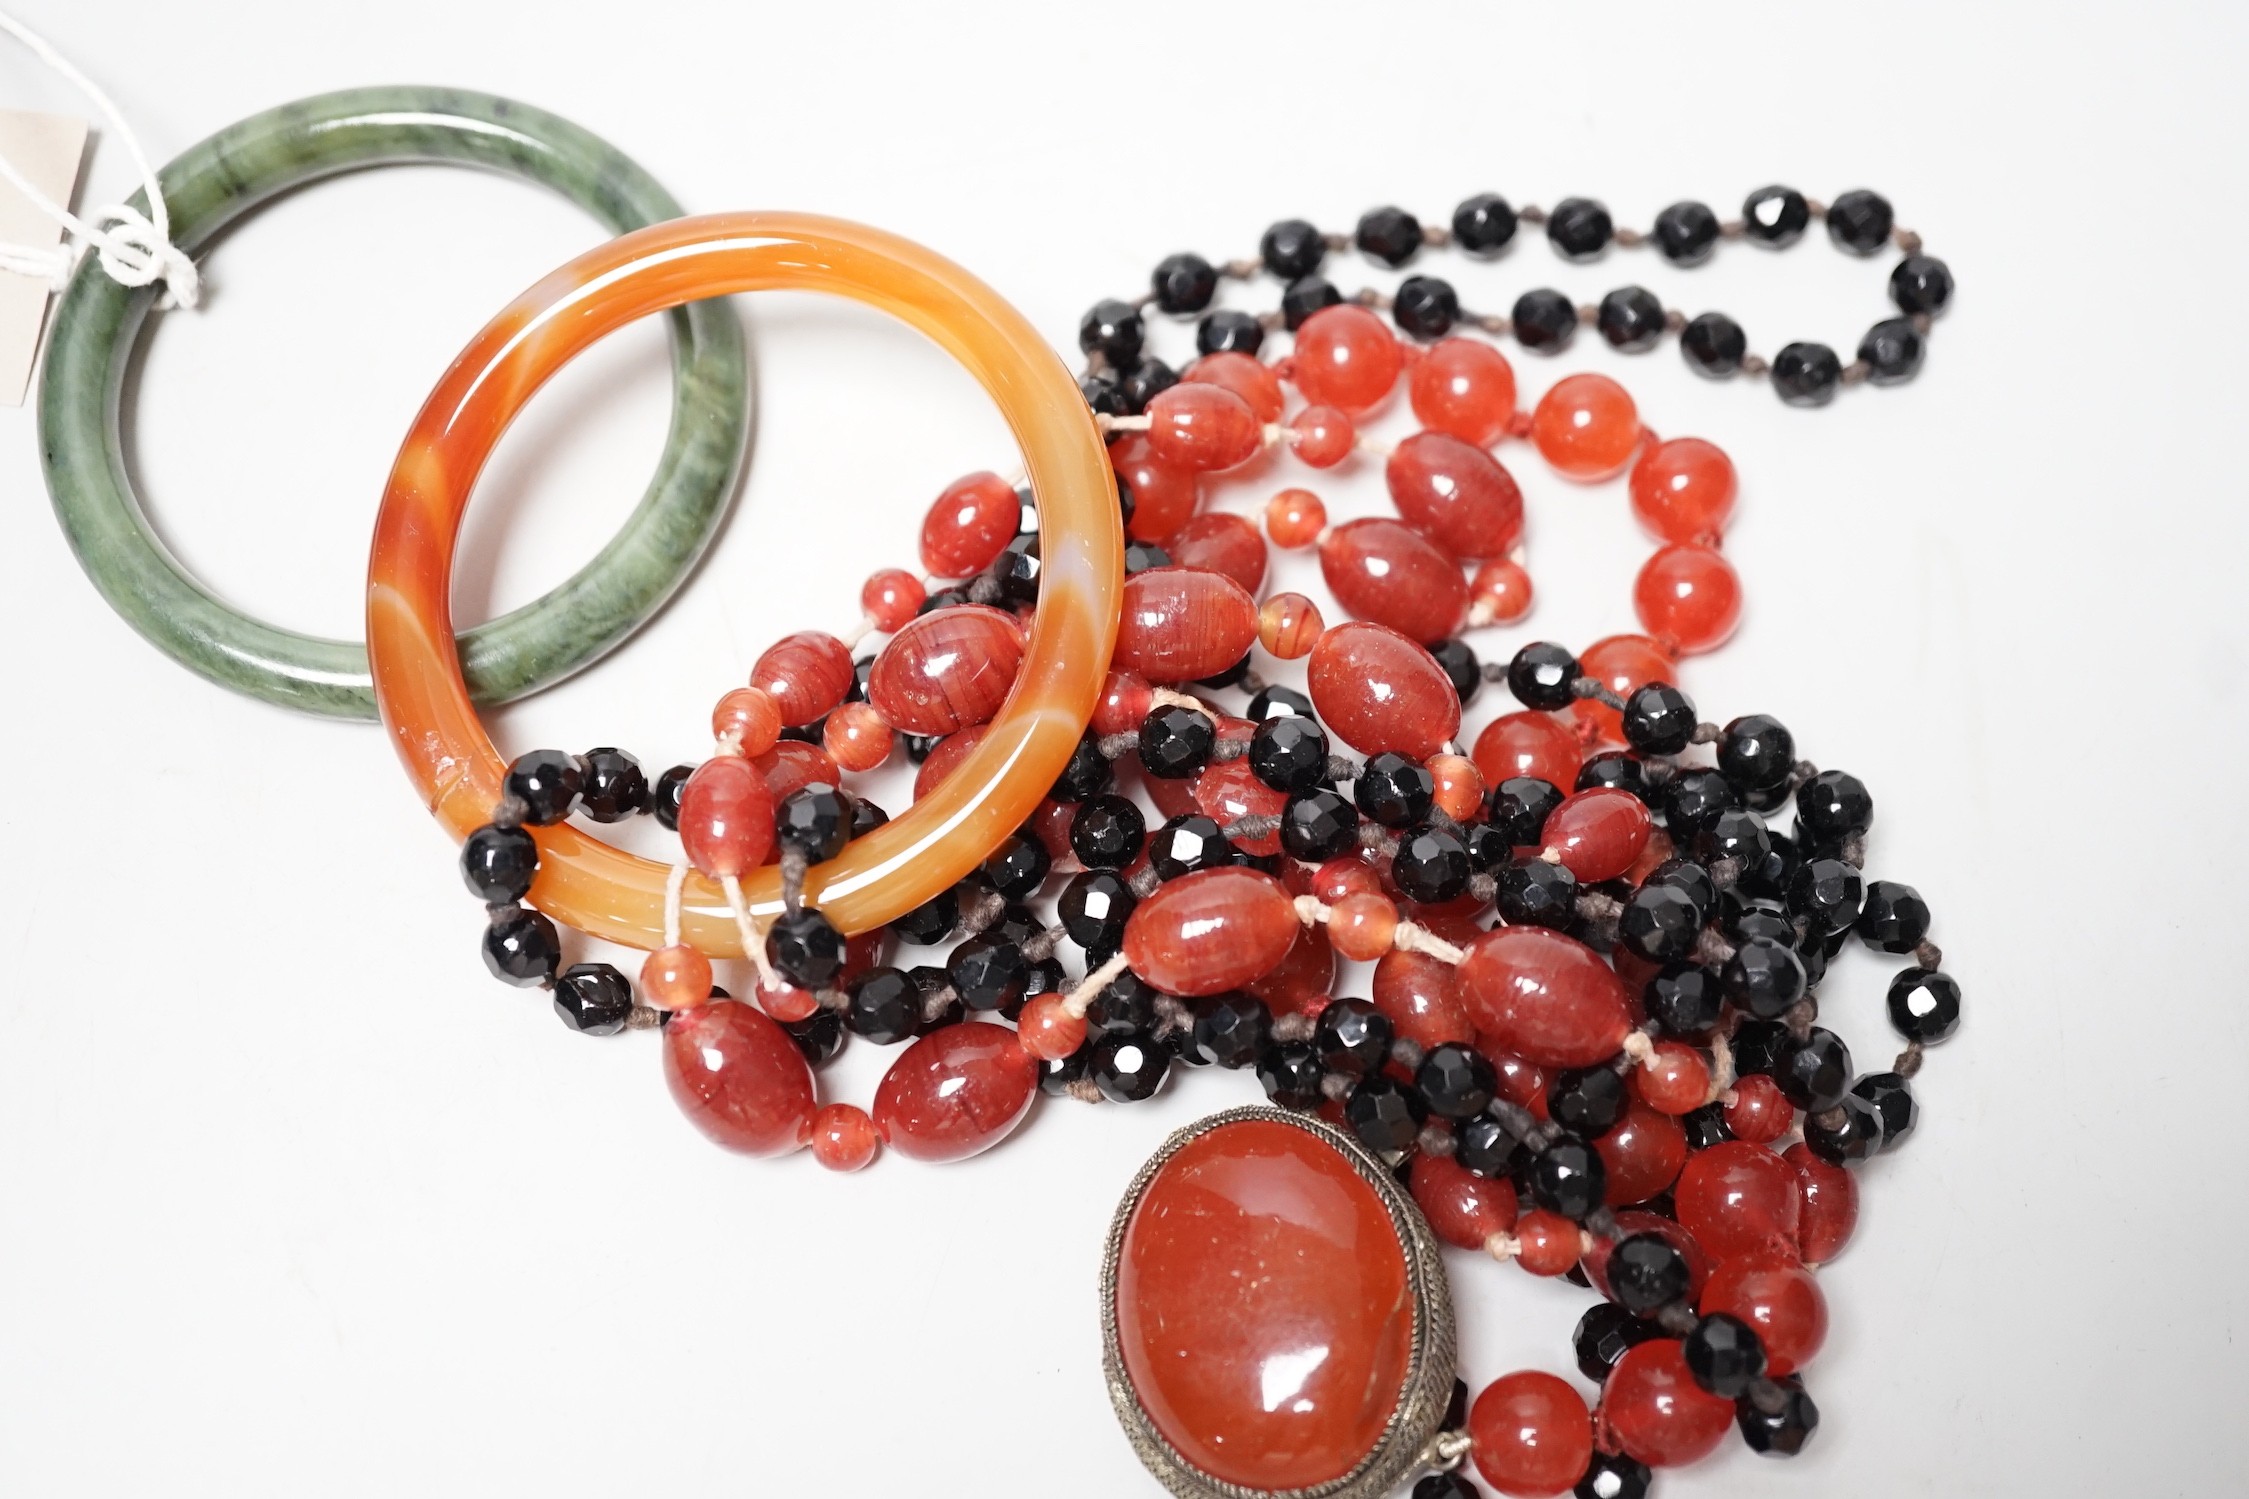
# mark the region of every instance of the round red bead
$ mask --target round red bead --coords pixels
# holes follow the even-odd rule
[[[751,673],[750,684],[768,694],[780,709],[784,725],[794,726],[813,723],[843,701],[855,682],[855,667],[848,648],[838,638],[823,632],[807,631],[786,636],[760,656]]]
[[[1845,1167],[1822,1159],[1802,1143],[1791,1145],[1782,1158],[1798,1172],[1801,1205],[1797,1247],[1806,1264],[1822,1264],[1834,1258],[1849,1241],[1859,1212],[1857,1178]]]
[[[862,589],[861,602],[863,611],[876,628],[886,633],[895,632],[915,617],[926,597],[926,588],[915,575],[902,569],[882,569],[870,575]]]
[[[1192,681],[1221,672],[1237,663],[1257,638],[1257,604],[1240,584],[1225,575],[1198,568],[1172,566],[1148,569],[1126,578],[1112,664],[1158,682]]]
[[[1294,454],[1308,466],[1317,469],[1330,468],[1343,461],[1354,449],[1357,439],[1356,427],[1348,415],[1332,406],[1313,404],[1306,407],[1289,421],[1289,441]]]
[[[1652,682],[1676,682],[1676,662],[1657,642],[1640,635],[1617,635],[1603,638],[1586,649],[1579,657],[1580,672],[1606,685],[1618,698],[1628,700],[1635,690]],[[1571,712],[1607,742],[1623,743],[1621,713],[1596,700],[1584,697],[1573,704]]]
[[[1467,616],[1469,590],[1458,565],[1416,530],[1396,521],[1370,516],[1330,528],[1318,541],[1322,575],[1342,607],[1355,617],[1383,624],[1421,642],[1442,641],[1458,631]]]
[[[939,578],[960,578],[974,576],[992,563],[1021,526],[1021,501],[1013,486],[994,473],[978,471],[953,482],[932,504],[922,526],[919,554],[925,571]]]
[[[1769,1144],[1787,1134],[1794,1121],[1794,1110],[1771,1077],[1764,1074],[1753,1074],[1737,1079],[1732,1088],[1733,1099],[1725,1105],[1725,1118],[1729,1132],[1739,1140],[1758,1145]]]
[[[1540,400],[1532,416],[1532,439],[1544,458],[1566,477],[1589,482],[1608,478],[1624,471],[1640,441],[1640,428],[1634,401],[1616,381],[1599,374],[1584,373],[1564,377]]]
[[[1522,534],[1523,506],[1521,493],[1510,473],[1482,448],[1442,432],[1424,432],[1409,436],[1394,449],[1385,464],[1385,481],[1400,516],[1453,558],[1466,561],[1500,557],[1516,544]]]
[[[1564,791],[1574,787],[1581,765],[1581,744],[1568,726],[1552,715],[1532,709],[1505,714],[1487,725],[1474,743],[1471,757],[1487,784],[1496,788],[1503,780],[1519,777],[1539,778]]]
[[[742,875],[762,864],[773,843],[776,800],[763,770],[753,762],[734,755],[720,755],[697,766],[682,791],[677,828],[686,858],[697,870],[713,878]]]
[[[1349,745],[1367,756],[1393,750],[1421,761],[1439,752],[1459,731],[1460,703],[1452,682],[1428,651],[1404,634],[1380,624],[1351,621],[1325,630],[1309,656],[1307,677],[1310,693],[1322,722]]]
[[[1515,413],[1516,381],[1512,367],[1501,352],[1481,340],[1450,336],[1431,345],[1417,362],[1409,379],[1409,397],[1413,412],[1422,425],[1485,449],[1508,436]]]
[[[1743,606],[1739,577],[1720,552],[1699,544],[1671,544],[1651,555],[1635,581],[1634,598],[1637,617],[1651,635],[1685,653],[1707,652],[1724,643],[1737,628]]]
[[[1248,404],[1231,390],[1215,384],[1179,382],[1158,394],[1149,404],[1147,412],[1150,423],[1147,433],[1157,461],[1191,472],[1212,472],[1234,467],[1254,456],[1261,446],[1261,424]]]
[[[809,1143],[814,1156],[823,1167],[840,1172],[855,1172],[871,1162],[879,1147],[879,1135],[866,1111],[853,1104],[835,1103],[821,1107],[812,1117],[808,1126]]]
[[[1505,1376],[1483,1389],[1472,1405],[1467,1422],[1476,1468],[1502,1494],[1539,1499],[1566,1493],[1581,1479],[1592,1457],[1591,1417],[1583,1397],[1563,1379],[1540,1371],[1522,1371]]]
[[[1301,488],[1289,488],[1277,492],[1268,502],[1265,513],[1267,533],[1275,546],[1293,550],[1313,544],[1327,524],[1325,505],[1316,494]]]
[[[1346,304],[1326,308],[1310,316],[1297,331],[1293,362],[1293,380],[1309,401],[1332,406],[1355,416],[1376,407],[1389,395],[1403,367],[1404,356],[1398,341],[1378,317],[1363,307]]]
[[[1014,1129],[1035,1098],[1039,1065],[1008,1027],[971,1021],[944,1026],[913,1042],[890,1067],[877,1089],[873,1118],[881,1137],[903,1156],[937,1163],[961,1159],[988,1149]]]
[[[1641,523],[1663,539],[1675,542],[1711,541],[1721,534],[1734,506],[1737,492],[1736,470],[1722,450],[1703,439],[1688,437],[1669,440],[1650,446],[1634,466],[1629,483],[1631,506]]]
[[[912,734],[941,735],[988,721],[1002,708],[1020,671],[1024,650],[1023,629],[1013,615],[981,605],[960,605],[920,615],[897,632],[877,657],[867,682],[867,700],[893,728]]]
[[[1801,1199],[1797,1171],[1772,1150],[1740,1141],[1724,1141],[1693,1153],[1679,1175],[1674,1193],[1678,1219],[1715,1258],[1727,1259],[1777,1248],[1793,1253],[1797,1244]]]
[[[1165,540],[1195,512],[1200,502],[1195,474],[1159,460],[1146,433],[1127,433],[1108,446],[1112,467],[1132,496],[1133,510],[1127,529],[1133,539],[1157,542]]]
[[[1504,624],[1516,622],[1527,616],[1533,604],[1535,591],[1529,573],[1518,563],[1509,559],[1488,562],[1478,569],[1471,581],[1471,617],[1478,622]]]
[[[1626,991],[1614,972],[1591,948],[1561,933],[1533,925],[1498,928],[1473,941],[1459,970],[1460,985],[1478,1029],[1508,1052],[1547,1066],[1585,1067],[1615,1056],[1631,1026]]]
[[[1106,678],[1090,724],[1098,735],[1135,731],[1152,708],[1152,689],[1149,683],[1136,673],[1112,670]]]
[[[752,1156],[771,1156],[794,1151],[805,1141],[816,1101],[810,1069],[794,1042],[776,1022],[750,1005],[734,1001],[717,1001],[674,1012],[663,1030],[663,1064],[668,1087],[676,1103],[698,1129],[724,1148]]]
[[[1711,1079],[1708,1065],[1698,1050],[1679,1041],[1657,1041],[1652,1058],[1634,1072],[1635,1087],[1641,1098],[1659,1113],[1675,1116],[1685,1114],[1707,1103]]]
[[[1202,870],[1165,882],[1135,908],[1124,929],[1123,950],[1133,971],[1161,992],[1197,998],[1241,988],[1279,966],[1295,942],[1300,925],[1291,899],[1278,881],[1258,870],[1235,866]]]
[[[1601,1399],[1599,1425],[1604,1436],[1627,1455],[1650,1466],[1677,1466],[1693,1463],[1715,1451],[1735,1424],[1734,1402],[1705,1391],[1695,1383],[1685,1361],[1683,1346],[1677,1339],[1660,1338],[1638,1344],[1625,1352],[1609,1373]]]
[[[1279,381],[1271,369],[1252,356],[1235,351],[1225,351],[1198,358],[1182,374],[1182,383],[1213,385],[1229,391],[1243,401],[1260,423],[1278,423],[1284,408],[1284,395]]]
[[[1190,517],[1164,545],[1174,564],[1221,573],[1233,579],[1254,597],[1264,582],[1268,559],[1265,542],[1249,519],[1229,512],[1209,512]]]
[[[1784,1376],[1803,1368],[1822,1348],[1828,1326],[1824,1297],[1811,1273],[1798,1263],[1792,1253],[1765,1253],[1720,1260],[1700,1294],[1697,1308],[1706,1316],[1724,1312],[1754,1327],[1764,1347],[1770,1375]]]
[[[1644,1202],[1671,1186],[1688,1159],[1689,1149],[1683,1128],[1676,1118],[1657,1111],[1636,1098],[1631,1101],[1623,1118],[1594,1142],[1606,1169],[1606,1200],[1612,1207]]]
[[[1397,1035],[1426,1049],[1447,1043],[1470,1044],[1476,1034],[1466,1006],[1459,995],[1454,966],[1425,953],[1394,949],[1377,960],[1371,987],[1372,1002],[1391,1022]]]

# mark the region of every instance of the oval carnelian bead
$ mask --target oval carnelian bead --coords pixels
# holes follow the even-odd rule
[[[711,727],[714,739],[730,740],[746,755],[753,757],[766,753],[776,743],[783,725],[780,707],[770,695],[754,687],[732,689],[720,699],[714,710]]]
[[[677,827],[686,858],[698,871],[712,878],[743,875],[761,865],[773,843],[776,800],[764,771],[756,763],[733,755],[720,755],[696,767],[682,791]]]
[[[1275,1016],[1303,1012],[1315,1001],[1332,993],[1336,974],[1336,956],[1322,927],[1305,925],[1278,967],[1245,985],[1247,992],[1264,1003]]]
[[[1607,686],[1618,698],[1628,700],[1638,688],[1653,682],[1676,681],[1676,661],[1656,641],[1640,635],[1619,635],[1602,638],[1579,656],[1580,671]],[[1594,699],[1582,697],[1571,706],[1571,713],[1607,743],[1624,743],[1620,712]],[[1571,783],[1555,783],[1565,789]]]
[[[1798,1249],[1805,1264],[1820,1265],[1834,1258],[1848,1242],[1859,1214],[1857,1179],[1846,1167],[1822,1159],[1801,1143],[1790,1146],[1782,1158],[1797,1171],[1801,1200],[1798,1236]]]
[[[1331,905],[1325,924],[1331,944],[1339,955],[1348,961],[1374,961],[1390,950],[1399,918],[1396,903],[1384,895],[1375,893],[1354,893]]]
[[[1248,817],[1279,817],[1289,797],[1267,785],[1255,775],[1246,756],[1211,763],[1193,780],[1193,798],[1201,813],[1229,830],[1235,822]],[[1256,837],[1229,832],[1229,840],[1241,852],[1260,859],[1280,852],[1277,831]]]
[[[1355,417],[1382,403],[1396,383],[1405,359],[1397,339],[1374,313],[1350,303],[1325,308],[1311,316],[1298,328],[1292,362],[1294,382],[1309,401],[1335,407]]]
[[[1699,1296],[1698,1309],[1703,1315],[1728,1314],[1750,1325],[1757,1333],[1767,1356],[1767,1372],[1775,1377],[1791,1374],[1805,1366],[1823,1347],[1828,1321],[1824,1297],[1811,1273],[1790,1253],[1769,1252],[1720,1260]]]
[[[877,1089],[873,1117],[878,1131],[891,1148],[912,1159],[939,1163],[966,1158],[991,1147],[1013,1130],[1035,1098],[1039,1065],[1011,1029],[983,1022],[969,1021],[944,1026],[913,1042],[889,1068]]]
[[[1254,869],[1234,866],[1202,870],[1165,882],[1135,908],[1126,926],[1122,948],[1133,972],[1164,993],[1196,998],[1242,988],[1276,968],[1288,955],[1300,928],[1293,901],[1277,880]]]
[[[1424,427],[1486,449],[1509,435],[1515,413],[1516,383],[1511,364],[1500,351],[1481,340],[1448,336],[1427,348],[1409,376],[1409,398],[1414,414]]]
[[[1652,1056],[1633,1072],[1634,1085],[1641,1098],[1659,1113],[1678,1117],[1704,1105],[1708,1100],[1711,1077],[1709,1067],[1699,1050],[1673,1039],[1656,1042]]]
[[[1487,1179],[1470,1172],[1451,1157],[1420,1154],[1413,1161],[1410,1183],[1411,1192],[1433,1231],[1443,1242],[1471,1250],[1481,1250],[1492,1235],[1509,1231],[1516,1221],[1518,1205],[1515,1189],[1506,1179]]]
[[[1471,757],[1487,784],[1493,787],[1510,778],[1527,777],[1543,780],[1564,792],[1575,785],[1582,764],[1581,744],[1567,725],[1549,713],[1525,709],[1499,717],[1486,726],[1475,742]]]
[[[1197,510],[1200,501],[1195,474],[1158,460],[1146,433],[1126,433],[1108,447],[1113,470],[1133,498],[1133,507],[1127,530],[1133,539],[1162,543]]]
[[[1422,642],[1441,641],[1459,631],[1469,609],[1467,585],[1458,565],[1418,532],[1399,521],[1373,517],[1348,521],[1325,532],[1318,544],[1322,575],[1339,603],[1352,616],[1389,627]]]
[[[1268,653],[1282,660],[1299,659],[1310,652],[1324,628],[1324,620],[1316,604],[1302,593],[1286,592],[1272,595],[1259,608],[1259,642]]]
[[[1332,406],[1312,404],[1297,413],[1288,424],[1288,439],[1292,451],[1300,461],[1315,469],[1331,468],[1350,455],[1357,442],[1356,426],[1348,415]]]
[[[1504,556],[1522,536],[1523,504],[1520,490],[1507,470],[1481,448],[1441,432],[1420,432],[1399,443],[1385,463],[1386,484],[1400,516],[1454,558],[1465,562]]]
[[[1174,564],[1217,572],[1232,578],[1254,597],[1262,589],[1268,562],[1266,545],[1253,524],[1243,517],[1229,512],[1209,512],[1190,517],[1164,545]]]
[[[689,1120],[709,1138],[729,1150],[752,1156],[771,1156],[792,1152],[805,1142],[816,1102],[810,1067],[792,1039],[775,1021],[748,1004],[726,999],[675,1012],[662,1031],[663,1066],[669,1091]]]
[[[895,634],[876,659],[867,683],[868,701],[892,727],[911,734],[942,735],[991,720],[1005,702],[1020,670],[1024,649],[1023,629],[1013,615],[982,605],[959,605],[920,615]]]
[[[1633,586],[1636,615],[1650,635],[1686,654],[1708,652],[1730,639],[1740,620],[1743,596],[1738,575],[1720,552],[1698,544],[1671,544],[1656,551],[1643,566]]]
[[[1568,1493],[1585,1473],[1593,1454],[1592,1419],[1583,1397],[1563,1379],[1541,1371],[1520,1371],[1496,1380],[1477,1396],[1469,1412],[1467,1426],[1476,1467],[1488,1483],[1514,1499],[1544,1499]]]
[[[1439,752],[1459,731],[1460,703],[1452,682],[1428,651],[1404,634],[1380,624],[1354,621],[1325,630],[1311,652],[1306,678],[1319,718],[1350,746],[1367,756],[1393,750],[1422,761]]]
[[[1647,1201],[1673,1184],[1688,1158],[1689,1148],[1683,1128],[1675,1118],[1657,1111],[1636,1098],[1629,1103],[1624,1117],[1594,1142],[1606,1169],[1606,1202],[1616,1207]]]
[[[1034,1057],[1042,1061],[1058,1061],[1074,1055],[1085,1041],[1088,1025],[1084,1018],[1070,1014],[1062,993],[1046,993],[1034,997],[1025,1005],[1018,1018],[1018,1034],[1021,1045]]]
[[[1546,1066],[1586,1067],[1615,1056],[1631,1026],[1628,997],[1618,976],[1591,948],[1561,933],[1535,926],[1515,926],[1493,929],[1469,945],[1465,961],[1459,966],[1459,981],[1477,1029],[1512,1054]]]
[[[1459,993],[1453,966],[1423,952],[1392,949],[1377,960],[1371,984],[1372,1003],[1389,1019],[1397,1035],[1427,1050],[1444,1043],[1472,1044],[1476,1031]]]
[[[1171,566],[1144,570],[1125,579],[1113,664],[1159,683],[1192,681],[1224,671],[1240,660],[1257,637],[1257,608],[1249,593],[1230,577],[1202,569]]]
[[[1147,434],[1157,461],[1188,472],[1214,472],[1235,467],[1256,455],[1261,445],[1261,425],[1248,403],[1231,390],[1215,384],[1181,382],[1162,391],[1149,404]]]
[[[1532,440],[1544,458],[1567,477],[1584,482],[1604,480],[1624,471],[1640,442],[1640,425],[1632,398],[1617,382],[1604,375],[1583,372],[1560,379],[1539,402],[1531,417]]]
[[[767,693],[779,707],[784,725],[799,726],[817,721],[845,699],[855,682],[855,668],[849,650],[840,639],[824,632],[806,631],[788,635],[763,652],[753,668],[749,684]]]
[[[1682,1342],[1659,1337],[1630,1347],[1610,1370],[1600,1403],[1599,1424],[1602,1436],[1628,1456],[1652,1467],[1685,1465],[1699,1460],[1718,1448],[1735,1424],[1735,1402],[1707,1392],[1694,1382],[1685,1360]]]
[[[1630,501],[1635,514],[1645,527],[1669,542],[1711,542],[1721,535],[1735,504],[1738,483],[1734,467],[1722,450],[1700,438],[1685,437],[1652,444],[1635,464],[1629,482]]]
[[[1279,381],[1272,370],[1254,357],[1237,351],[1226,351],[1198,358],[1182,374],[1182,383],[1208,384],[1228,390],[1244,402],[1261,424],[1278,423],[1284,409],[1284,395]]]
[[[1630,792],[1614,787],[1597,787],[1569,795],[1548,817],[1544,829],[1545,845],[1582,884],[1593,884],[1620,877],[1634,865],[1647,845],[1654,826],[1646,805]]]
[[[1797,1246],[1802,1199],[1797,1170],[1768,1148],[1739,1141],[1722,1141],[1694,1153],[1680,1173],[1674,1192],[1677,1219],[1713,1257],[1722,1260],[1776,1249],[1793,1254]]]
[[[953,482],[933,502],[924,520],[920,540],[920,558],[927,573],[944,578],[971,577],[990,565],[1021,525],[1021,501],[1014,487],[996,474],[979,470]]]

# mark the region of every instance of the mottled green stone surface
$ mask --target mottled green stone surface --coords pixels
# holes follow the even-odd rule
[[[213,681],[271,702],[325,715],[371,719],[376,715],[364,645],[291,633],[248,618],[191,578],[161,545],[132,490],[119,442],[119,401],[129,359],[161,289],[118,286],[88,256],[58,307],[38,400],[42,461],[55,510],[84,569],[119,613],[160,649]],[[547,185],[582,206],[615,233],[680,216],[682,210],[654,180],[606,143],[557,116],[497,97],[455,90],[395,87],[345,91],[304,100],[243,120],[184,153],[160,173],[176,243],[194,255],[228,224],[285,190],[346,170],[398,163],[448,162],[487,168]],[[559,680],[615,647],[659,607],[709,544],[733,493],[749,435],[748,372],[742,329],[730,303],[706,300],[670,314],[676,392],[667,443],[658,471],[623,530],[580,572],[535,603],[462,634],[463,667],[479,702],[503,702]],[[354,500],[378,500],[383,474],[339,474],[323,481]]]

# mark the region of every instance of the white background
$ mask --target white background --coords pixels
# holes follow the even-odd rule
[[[34,0],[17,8],[113,91],[160,160],[251,111],[342,85],[429,80],[511,93],[571,116],[635,154],[692,209],[790,206],[874,220],[965,261],[1068,349],[1078,313],[1180,247],[1243,256],[1279,216],[1337,227],[1390,200],[1440,222],[1466,193],[1601,196],[1631,225],[1680,196],[1733,208],[1763,182],[1885,191],[1961,282],[1918,382],[1798,413],[1756,386],[1703,384],[1675,354],[1516,359],[1527,397],[1581,365],[1626,379],[1651,426],[1719,441],[1744,474],[1732,554],[1751,598],[1738,639],[1685,674],[1707,715],[1773,711],[1813,759],[1863,775],[1880,803],[1871,870],[1917,883],[1969,999],[1962,1034],[1928,1061],[1919,1137],[1866,1169],[1859,1239],[1824,1276],[1834,1331],[1811,1376],[1825,1424],[1793,1466],[1740,1449],[1659,1483],[1664,1495],[2236,1494],[2249,1488],[2241,1116],[2244,674],[2249,662],[2240,417],[2248,388],[2242,12],[2224,5],[972,7],[394,0],[379,7]],[[855,1179],[709,1148],[668,1102],[648,1034],[588,1043],[480,971],[479,913],[376,730],[294,717],[209,687],[142,644],[84,581],[47,510],[28,413],[0,413],[0,840],[0,1492],[25,1495],[1152,1494],[1103,1398],[1092,1288],[1101,1233],[1129,1172],[1172,1126],[1252,1094],[1243,1076],[1197,1072],[1137,1109],[1045,1105],[1004,1149],[948,1169],[887,1160]],[[222,244],[206,311],[163,320],[133,428],[149,508],[187,563],[244,606],[295,626],[356,635],[366,534],[394,448],[431,382],[487,315],[597,235],[578,211],[529,187],[438,168],[372,173],[293,196]],[[922,507],[949,478],[1013,458],[980,393],[914,337],[852,308],[774,296],[753,309],[763,393],[753,474],[723,541],[671,610],[608,664],[497,719],[503,746],[626,744],[655,767],[697,754],[709,703],[781,632],[847,624],[864,573],[908,558]],[[468,620],[534,597],[589,555],[639,494],[668,406],[659,333],[635,328],[557,382],[507,444],[474,512],[458,606]],[[1484,308],[1544,283],[1587,295],[1639,278],[1675,305],[1733,311],[1765,353],[1794,336],[1850,347],[1884,310],[1887,267],[1840,256],[1818,235],[1779,257],[1736,245],[1689,274],[1640,253],[1567,268],[1533,235],[1494,266],[1434,261]],[[1622,628],[1641,556],[1619,484],[1579,491],[1521,451],[1542,635],[1578,644]],[[1527,1365],[1565,1371],[1582,1292],[1462,1256],[1455,1268],[1471,1382]],[[1827,1010],[1870,1065],[1895,1045],[1878,1015],[1887,962],[1839,959]],[[13,48],[0,53],[0,104],[73,106]],[[861,1046],[823,1078],[830,1095],[869,1101],[883,1053]],[[81,202],[112,202],[133,185],[116,140],[102,140]],[[1384,504],[1366,472],[1324,485],[1339,514]],[[1245,510],[1277,479],[1222,494]]]

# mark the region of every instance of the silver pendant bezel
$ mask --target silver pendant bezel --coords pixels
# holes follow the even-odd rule
[[[1430,1443],[1437,1436],[1451,1396],[1457,1365],[1456,1334],[1448,1283],[1437,1242],[1415,1204],[1387,1169],[1353,1139],[1314,1117],[1266,1105],[1236,1107],[1207,1117],[1173,1133],[1135,1175],[1112,1219],[1100,1279],[1105,1374],[1112,1404],[1136,1455],[1165,1488],[1180,1499],[1382,1499],[1417,1469],[1433,1465]],[[1374,1448],[1348,1474],[1315,1486],[1278,1490],[1247,1487],[1213,1477],[1190,1464],[1155,1428],[1125,1373],[1118,1334],[1115,1295],[1118,1269],[1126,1230],[1152,1179],[1185,1145],[1220,1127],[1256,1119],[1299,1128],[1337,1150],[1383,1201],[1404,1255],[1416,1314],[1408,1370],[1397,1405]]]

